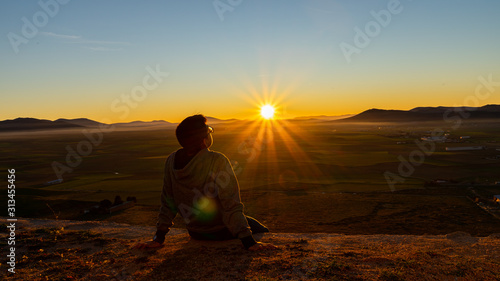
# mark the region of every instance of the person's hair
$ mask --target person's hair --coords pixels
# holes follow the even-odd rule
[[[194,147],[202,143],[203,139],[207,136],[208,132],[207,121],[206,117],[204,115],[198,114],[186,118],[177,126],[176,131],[176,136],[179,143],[182,147],[187,148]]]

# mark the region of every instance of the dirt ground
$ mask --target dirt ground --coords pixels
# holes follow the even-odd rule
[[[19,227],[16,233],[16,274],[7,273],[7,265],[2,261],[0,276],[8,280],[221,280],[500,280],[500,234],[481,238],[473,237],[464,232],[456,232],[445,235],[426,235],[422,236],[406,235],[351,235],[316,233],[271,233],[256,236],[257,240],[276,244],[279,250],[264,252],[247,252],[238,240],[211,242],[191,240],[185,230],[173,229],[168,235],[164,247],[157,250],[135,250],[130,248],[138,242],[149,239],[155,227],[133,226],[108,222],[98,222],[22,219],[17,222]],[[7,235],[2,231],[2,242]]]

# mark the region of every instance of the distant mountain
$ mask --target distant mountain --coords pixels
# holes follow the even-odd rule
[[[15,131],[45,130],[77,128],[93,128],[98,127],[104,123],[101,123],[87,118],[67,119],[61,118],[54,121],[32,118],[15,118],[17,119],[0,121],[0,132]],[[162,120],[156,120],[151,122],[137,121],[126,123],[115,123],[114,125],[118,127],[151,127],[171,125],[173,124]]]
[[[322,120],[326,121],[343,119],[348,118],[354,116],[353,114],[346,114],[348,115],[332,116],[323,115],[313,116],[302,116],[293,118],[292,120],[302,121],[303,120],[312,120],[310,121],[317,120]]]
[[[445,107],[441,106],[437,107],[419,107],[409,110],[411,112],[434,113],[442,113],[448,110],[452,110],[459,109],[467,111],[484,112],[500,112],[500,105],[496,105],[490,104],[491,105],[487,105],[480,107]]]
[[[348,115],[338,116],[323,116],[325,115],[300,117],[289,120],[298,122],[303,121],[344,122],[411,122],[434,121],[442,121],[448,111],[450,117],[458,114],[452,111],[465,111],[468,115],[467,120],[484,120],[491,119],[500,120],[500,105],[486,105],[481,107],[417,107],[407,111],[403,110],[370,109],[353,116]],[[58,119],[54,121],[32,118],[17,118],[15,119],[0,121],[0,132],[18,131],[41,130],[99,127],[102,123],[86,118],[68,119]],[[153,129],[160,128],[164,126],[172,126],[177,124],[161,120],[155,120],[150,122],[140,121],[136,121],[125,123],[118,123],[112,124],[118,127],[127,128],[140,128]],[[241,121],[242,120],[232,119],[224,120],[213,117],[207,116],[207,120],[209,124]]]
[[[97,127],[100,125],[102,125],[102,123],[92,120],[85,118],[70,119],[65,119],[61,118],[56,120],[57,121],[63,121],[68,123],[73,124],[80,126],[91,127]]]
[[[170,124],[172,123],[162,120],[145,121],[136,120],[138,121],[133,121],[125,124]]]
[[[143,127],[162,126],[170,125],[174,124],[163,120],[155,120],[153,121],[134,121],[126,123],[118,123],[112,124],[119,127]]]
[[[440,114],[448,110],[452,110],[456,107],[448,107],[441,106],[437,107],[417,107],[410,110],[409,111],[409,112],[426,113],[440,113]],[[476,108],[472,107],[463,107],[460,109],[465,110],[473,110]]]
[[[0,121],[0,131],[12,131],[35,130],[62,129],[71,128],[80,128],[84,126],[80,125],[61,120],[52,121],[48,120],[32,118],[15,118],[17,119]]]
[[[367,110],[359,114],[352,117],[340,120],[338,121],[357,122],[402,122],[425,121],[438,121],[443,120],[446,115],[451,117],[458,114],[453,111],[463,111],[469,114],[468,119],[474,120],[479,119],[496,119],[500,120],[500,105],[488,105],[481,107],[418,107],[407,111],[401,110],[393,110],[373,109]]]
[[[219,119],[214,117],[206,116],[205,116],[207,119],[207,123],[209,124],[229,122],[240,121],[240,120],[234,118],[232,119]]]

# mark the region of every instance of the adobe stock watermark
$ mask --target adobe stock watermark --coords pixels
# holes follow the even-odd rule
[[[443,114],[443,119],[444,121],[452,124],[451,129],[456,130],[462,125],[463,121],[470,117],[470,112],[476,110],[480,106],[480,102],[489,98],[500,86],[500,82],[493,81],[493,75],[489,74],[487,78],[480,76],[478,78],[478,83],[473,94],[468,96],[464,99],[462,107],[454,107],[445,111]],[[395,191],[395,185],[399,183],[404,183],[406,178],[412,176],[415,171],[415,167],[422,165],[427,157],[431,155],[435,152],[436,146],[433,141],[425,141],[415,140],[418,149],[411,151],[407,159],[401,155],[398,156],[399,163],[397,174],[387,171],[384,174],[385,179],[391,191]],[[431,133],[431,137],[441,138],[445,132],[442,128],[435,128]]]
[[[7,37],[14,52],[17,54],[19,53],[19,48],[21,44],[26,44],[39,33],[39,29],[43,28],[49,23],[49,19],[55,17],[59,13],[61,5],[66,5],[70,0],[41,0],[37,2],[41,9],[36,12],[31,16],[31,20],[26,17],[21,17],[22,25],[19,34],[12,32],[7,33]]]
[[[224,20],[224,14],[227,12],[233,12],[237,6],[238,6],[244,1],[242,0],[214,0],[213,2],[213,6],[221,22],[225,21]]]
[[[273,142],[274,138],[272,134],[270,135],[264,132],[262,132],[255,135],[250,135],[241,142],[238,146],[238,153],[246,156],[246,164],[253,162],[269,143]],[[236,175],[239,175],[243,171],[243,167],[238,162],[234,161],[233,165],[234,169]]]
[[[380,35],[383,29],[387,27],[392,21],[392,17],[401,13],[404,8],[399,0],[390,0],[387,4],[387,9],[383,9],[377,12],[373,10],[369,12],[374,19],[366,23],[363,29],[359,28],[358,26],[354,27],[354,35],[352,44],[348,43],[344,41],[339,44],[339,46],[347,62],[351,63],[353,54],[360,54],[362,50],[369,46],[374,38]]]
[[[8,174],[7,179],[7,185],[8,189],[7,194],[7,210],[8,216],[7,220],[8,238],[6,238],[8,246],[7,263],[8,267],[7,271],[10,273],[15,273],[16,261],[16,225],[17,221],[16,214],[16,198],[15,200],[16,192],[16,173],[15,169],[7,169]]]
[[[52,168],[60,183],[65,173],[70,173],[83,162],[83,157],[90,155],[94,149],[102,143],[105,133],[114,131],[114,127],[110,119],[101,120],[99,128],[87,129],[83,129],[82,132],[84,138],[73,147],[70,144],[65,147],[67,152],[64,164],[57,161],[52,161]],[[142,84],[132,88],[129,94],[124,94],[112,101],[110,108],[113,113],[122,113],[118,118],[121,121],[129,116],[131,109],[137,108],[140,102],[144,101],[148,96],[150,92],[158,88],[165,78],[169,77],[169,73],[160,71],[160,65],[156,65],[155,70],[150,66],[145,67],[147,73],[142,80]]]
[[[244,155],[248,155],[247,159],[246,159],[248,163],[253,161],[264,148],[267,142],[267,144],[273,141],[273,137],[265,137],[264,134],[260,134],[256,136],[252,135],[249,136],[238,145],[238,153]]]

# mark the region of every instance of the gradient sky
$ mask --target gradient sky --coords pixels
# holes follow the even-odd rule
[[[19,117],[31,117],[48,119],[85,117],[100,121],[119,122],[138,120],[164,120],[177,122],[189,115],[198,113],[221,118],[250,118],[254,116],[260,103],[269,102],[276,104],[282,118],[309,115],[338,115],[356,113],[372,108],[395,109],[410,109],[418,106],[463,105],[473,97],[480,76],[500,82],[500,1],[470,1],[400,0],[399,14],[392,14],[390,22],[379,30],[348,62],[340,47],[342,42],[355,46],[356,27],[363,30],[374,19],[371,11],[387,10],[393,0],[338,1],[328,0],[245,0],[219,16],[212,1],[128,1],[120,0],[98,1],[70,1],[66,4],[58,4],[58,11],[43,24],[43,10],[37,1],[0,1],[0,68],[1,120]],[[148,66],[170,74],[132,105],[122,102],[122,96],[132,97],[132,91],[143,85]],[[23,36],[23,17],[33,24],[33,15],[41,27],[26,42],[19,45],[17,54],[8,36]],[[500,86],[490,96],[477,99],[479,105],[500,103]],[[236,1],[220,0],[221,4]]]

